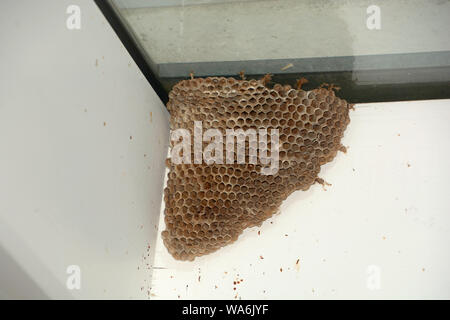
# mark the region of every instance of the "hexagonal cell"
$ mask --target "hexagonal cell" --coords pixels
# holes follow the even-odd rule
[[[227,154],[227,148],[234,147],[234,162],[217,164],[175,164],[169,158],[165,164],[169,169],[167,185],[164,191],[166,229],[162,233],[164,244],[175,259],[192,260],[199,256],[211,253],[235,241],[245,228],[259,225],[277,211],[281,203],[295,190],[306,190],[317,180],[320,166],[334,159],[340,147],[340,141],[349,122],[349,110],[351,106],[344,100],[337,98],[333,90],[322,88],[306,91],[276,84],[271,88],[266,87],[263,80],[237,80],[233,78],[212,78],[184,80],[175,85],[169,95],[170,99],[167,107],[171,115],[171,129],[183,128],[194,134],[194,120],[203,120],[203,130],[216,127],[225,135],[226,129],[242,130],[279,129],[279,166],[268,175],[263,175],[260,171],[268,166],[253,154],[255,147],[266,148],[268,157],[272,155],[272,143],[268,135],[266,142],[258,140],[253,146],[247,142],[241,151],[245,150],[245,163],[236,163],[238,148],[233,144],[227,145],[224,135],[223,156]]]

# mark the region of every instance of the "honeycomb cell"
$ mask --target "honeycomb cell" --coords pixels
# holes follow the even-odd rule
[[[259,225],[274,214],[285,199],[296,190],[307,190],[313,183],[322,181],[318,178],[321,165],[333,160],[341,146],[341,139],[349,121],[349,109],[353,106],[337,97],[332,89],[322,88],[307,91],[276,83],[272,88],[266,86],[266,80],[238,80],[233,78],[211,77],[179,81],[171,90],[167,107],[170,113],[171,130],[186,129],[194,135],[194,121],[202,121],[203,133],[210,128],[219,129],[224,135],[227,129],[241,130],[278,129],[279,133],[278,169],[272,169],[270,175],[262,175],[260,170],[267,165],[262,162],[254,148],[268,148],[267,156],[272,156],[272,141],[258,141],[252,146],[247,140],[244,150],[234,150],[234,163],[188,163],[176,164],[167,158],[168,178],[164,193],[166,230],[162,231],[162,239],[170,254],[177,260],[192,260],[197,257],[211,253],[237,240],[244,229]],[[238,151],[245,151],[245,163],[237,163]],[[224,157],[228,146],[224,137]],[[171,147],[178,143],[172,140]],[[191,149],[191,160],[195,154]],[[209,143],[203,142],[203,148]]]

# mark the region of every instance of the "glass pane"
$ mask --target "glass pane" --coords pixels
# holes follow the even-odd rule
[[[168,91],[175,82],[188,77],[191,71],[197,76],[237,76],[241,70],[249,76],[259,76],[272,72],[275,82],[294,84],[296,79],[303,77],[309,78],[311,88],[323,82],[333,82],[341,86],[343,95],[355,102],[365,101],[402,100],[402,95],[409,99],[420,98],[439,98],[449,96],[450,68],[450,38],[448,34],[450,27],[450,1],[437,0],[379,1],[374,5],[373,1],[356,0],[352,1],[310,0],[305,1],[291,0],[280,1],[270,0],[112,0],[113,4],[145,53],[154,73]]]

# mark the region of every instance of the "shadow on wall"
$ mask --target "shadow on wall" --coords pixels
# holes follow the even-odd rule
[[[0,299],[47,299],[49,298],[20,266],[0,244]]]
[[[0,242],[0,299],[27,299],[25,300],[37,299],[41,300],[46,299],[50,299],[50,297],[39,285],[20,265],[14,258],[12,254],[5,249]],[[35,256],[22,240],[21,241],[17,235],[12,232],[10,228],[0,219],[1,234],[10,240],[13,244],[14,249],[21,253],[27,263],[31,264],[30,268],[38,271],[36,272],[45,284],[62,299],[74,299],[60,283]]]

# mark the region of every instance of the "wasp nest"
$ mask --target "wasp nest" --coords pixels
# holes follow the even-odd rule
[[[170,159],[166,160],[169,169],[167,185],[164,191],[166,229],[162,233],[163,242],[171,255],[177,260],[192,260],[196,257],[210,253],[235,241],[245,228],[259,225],[276,212],[283,200],[296,190],[306,190],[316,182],[324,183],[318,176],[321,165],[333,160],[339,150],[344,150],[340,141],[349,122],[349,110],[353,106],[336,96],[333,87],[323,87],[309,91],[301,90],[301,80],[297,89],[276,84],[272,89],[266,86],[267,78],[249,81],[215,77],[184,80],[176,84],[170,92],[167,106],[171,116],[170,121],[171,129],[187,129],[190,133],[194,132],[194,121],[201,121],[204,130],[215,128],[224,133],[226,129],[279,129],[279,169],[271,174],[261,174],[262,164],[250,161],[248,142],[246,148],[245,163],[206,164],[186,163],[176,164]]]

